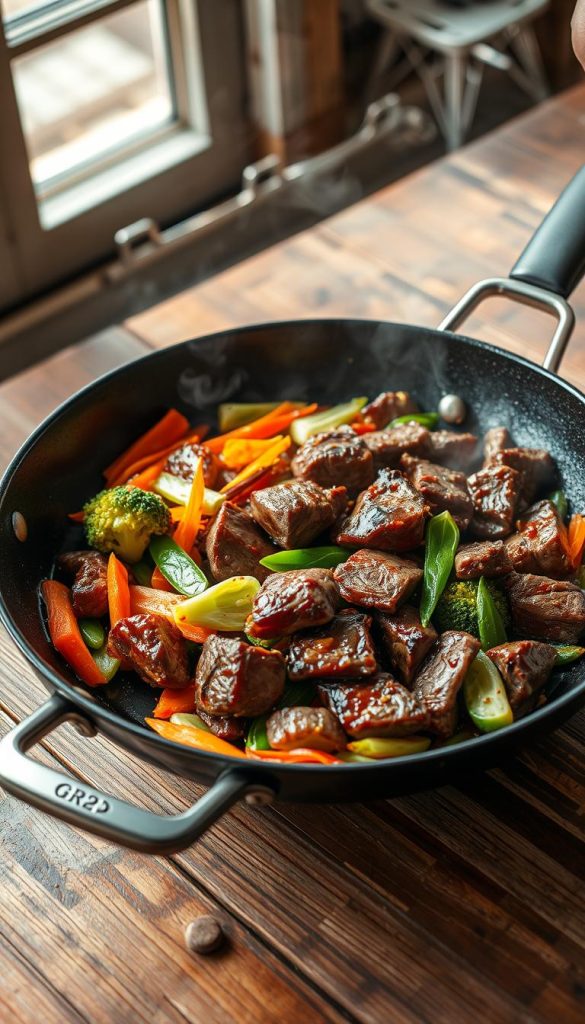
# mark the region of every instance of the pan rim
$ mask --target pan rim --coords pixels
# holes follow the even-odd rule
[[[110,380],[137,365],[167,357],[167,353],[232,334],[245,335],[259,330],[282,329],[287,327],[348,325],[397,328],[406,331],[447,337],[463,347],[485,351],[543,377],[585,405],[585,394],[570,382],[531,360],[470,336],[425,326],[367,318],[341,317],[311,318],[261,322],[215,332],[186,340],[144,354],[99,376],[59,404],[34,430],[15,453],[0,480],[0,508],[4,501],[14,474],[36,444],[60,417],[81,401],[86,395],[107,385]],[[372,772],[422,764],[431,764],[437,760],[448,761],[466,751],[497,747],[504,739],[511,742],[517,734],[551,715],[555,709],[561,709],[585,692],[585,679],[569,691],[501,730],[472,738],[460,744],[435,748],[416,754],[366,763],[330,765],[292,764],[246,759],[246,768],[261,775],[272,772],[329,774],[358,768]],[[21,652],[38,673],[59,693],[87,712],[89,716],[127,731],[153,749],[175,753],[179,750],[194,763],[201,761],[218,765],[220,770],[241,765],[243,760],[191,748],[166,739],[87,697],[42,660],[13,619],[7,607],[0,581],[0,619]]]

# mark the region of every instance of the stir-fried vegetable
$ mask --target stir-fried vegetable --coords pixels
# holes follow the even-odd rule
[[[288,751],[254,749],[246,747],[246,756],[252,759],[265,760],[275,763],[308,764],[313,763],[317,764],[332,765],[341,763],[337,757],[324,751],[315,749],[305,748],[298,748]]]
[[[186,623],[224,631],[243,631],[247,618],[252,612],[253,599],[260,588],[260,582],[253,576],[235,576],[217,584],[200,594],[176,605],[173,610],[175,620],[180,627],[182,623]]]
[[[189,553],[194,545],[201,523],[205,488],[204,483],[202,459],[198,458],[196,463],[183,518],[176,528],[174,536],[175,541],[185,552]]]
[[[109,655],[107,649],[107,643],[98,650],[92,652],[93,659],[97,667],[102,673],[107,683],[111,681],[119,669],[121,664],[119,660]]]
[[[413,422],[425,427],[429,430],[435,429],[439,422],[439,414],[435,412],[424,412],[420,413],[410,413],[395,418],[387,425],[385,429],[389,429],[399,425]]]
[[[323,568],[331,568],[347,560],[352,552],[347,549],[333,545],[326,546],[279,551],[260,560],[261,565],[277,572],[282,572],[292,570],[318,567]]]
[[[557,490],[548,495],[548,499],[555,505],[560,517],[563,521],[567,518],[568,512],[568,501],[565,492],[562,490]]]
[[[247,467],[271,448],[275,442],[282,439],[277,437],[266,439],[241,439],[235,438],[227,441],[221,455],[221,461],[228,469],[239,471]]]
[[[68,588],[63,584],[54,580],[44,580],[41,590],[47,611],[47,622],[52,644],[80,679],[90,686],[104,685],[107,680],[96,664],[82,637],[73,609]]]
[[[248,424],[210,439],[205,442],[208,448],[218,454],[222,452],[226,442],[231,438],[241,438],[260,439],[273,437],[286,431],[294,420],[311,413],[317,408],[315,404],[298,407],[298,403],[285,401],[279,405],[272,411]]]
[[[513,721],[513,713],[509,703],[503,680],[495,665],[487,655],[480,650],[468,671],[463,686],[464,699],[468,713],[474,724],[481,732],[491,732],[508,725]]]
[[[506,642],[507,637],[504,624],[496,603],[487,585],[486,581],[483,576],[479,582],[477,593],[477,613],[479,637],[484,652]]]
[[[462,581],[454,580],[448,583],[437,604],[433,618],[434,625],[441,632],[448,630],[458,630],[468,632],[480,639],[478,616],[477,599],[479,584],[478,580],[468,580]],[[486,579],[485,584],[490,593],[498,611],[505,629],[509,628],[510,622],[510,613],[506,597],[495,580]]]
[[[114,551],[126,562],[133,563],[140,560],[153,535],[166,534],[170,528],[170,518],[168,508],[159,496],[151,492],[128,486],[120,486],[100,492],[84,506],[84,526],[88,544],[99,551],[106,553]]]
[[[347,402],[337,405],[327,410],[308,415],[294,421],[290,429],[291,437],[296,444],[301,445],[310,437],[316,434],[351,422],[366,404],[369,399],[360,397]]]
[[[198,715],[193,713],[175,713],[171,715],[170,720],[172,724],[186,726],[203,730],[205,732],[210,732],[212,731]],[[158,718],[162,716],[154,716]]]
[[[290,437],[276,437],[268,448],[250,463],[231,481],[222,488],[222,493],[229,491],[233,492],[237,486],[261,470],[269,467],[287,450],[291,443]]]
[[[200,425],[186,436],[182,436],[180,440],[166,446],[137,460],[123,469],[115,478],[110,480],[110,486],[114,486],[131,481],[133,486],[137,485],[136,480],[146,474],[153,466],[161,464],[160,469],[164,465],[169,455],[185,445],[200,442],[205,436],[208,431],[208,426]]]
[[[581,565],[585,549],[585,516],[578,514],[574,514],[571,518],[567,531],[568,551],[571,564],[575,569]]]
[[[180,713],[189,713],[195,711],[195,683],[193,683],[183,688],[166,688],[162,690],[158,701],[153,711],[153,717],[160,719],[171,719],[173,715]]]
[[[132,567],[133,576],[137,580],[138,584],[146,587],[150,586],[152,577],[153,567],[147,558],[143,558],[138,562],[133,564]]]
[[[154,588],[135,585],[130,585],[130,593],[131,615],[152,614],[164,616],[173,620],[174,607],[181,601],[179,595],[158,590]]]
[[[183,438],[189,427],[188,420],[175,409],[170,409],[156,424],[140,437],[105,470],[104,474],[108,483],[120,476],[123,470],[142,458],[150,455],[154,458],[159,450],[178,442]]]
[[[104,645],[106,638],[105,631],[100,621],[96,619],[83,618],[78,621],[79,628],[84,641],[88,647],[94,650],[98,650]]]
[[[560,646],[556,648],[556,656],[555,665],[560,666],[571,663],[579,659],[585,655],[585,647],[576,645],[567,645],[565,646]]]
[[[176,591],[185,596],[194,596],[208,588],[208,581],[204,573],[188,554],[171,537],[155,537],[151,542],[149,550],[161,574]]]
[[[163,738],[201,750],[213,753],[241,758],[245,758],[246,754],[239,748],[216,736],[212,733],[199,728],[195,728],[191,725],[180,725],[153,718],[146,718],[145,722]]]
[[[111,553],[108,560],[107,571],[107,589],[110,624],[113,628],[120,619],[127,618],[131,613],[131,602],[128,578],[128,572],[125,566]]]
[[[382,738],[372,737],[348,743],[348,750],[353,753],[373,759],[379,759],[400,757],[423,752],[429,748],[431,741],[429,737],[419,736],[410,736],[399,738]]]
[[[280,403],[276,402],[269,402],[265,403],[221,403],[218,408],[218,424],[221,433],[225,433],[248,424],[253,421],[263,417],[277,409]]]
[[[164,498],[179,505],[187,506],[191,492],[191,484],[186,481],[167,472],[161,472],[153,484],[154,490]],[[204,488],[201,513],[210,516],[217,512],[225,499],[223,495],[209,488]]]
[[[430,520],[426,530],[424,571],[420,609],[421,624],[427,626],[451,574],[460,534],[459,529],[449,511],[445,511]]]

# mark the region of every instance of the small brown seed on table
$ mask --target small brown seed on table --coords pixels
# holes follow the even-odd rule
[[[212,915],[204,915],[188,923],[185,932],[185,941],[188,949],[192,952],[202,955],[206,955],[216,951],[223,944],[225,936],[221,925]]]

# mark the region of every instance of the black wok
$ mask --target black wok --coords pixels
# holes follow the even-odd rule
[[[0,745],[0,783],[16,796],[70,822],[146,852],[185,848],[239,797],[255,804],[272,800],[340,801],[395,795],[444,783],[476,765],[494,765],[503,753],[560,724],[585,703],[585,663],[577,663],[557,675],[546,705],[506,729],[457,745],[380,763],[335,766],[279,765],[235,760],[183,747],[163,739],[141,724],[155,702],[152,693],[130,679],[90,692],[78,683],[48,642],[40,619],[37,593],[40,580],[49,574],[56,551],[80,543],[65,514],[101,487],[101,469],[172,404],[195,420],[210,418],[220,400],[252,401],[292,398],[334,403],[357,394],[374,395],[386,387],[413,391],[422,408],[434,409],[446,392],[463,396],[470,412],[465,427],[480,432],[495,424],[508,425],[519,443],[549,449],[559,465],[566,491],[575,509],[585,509],[585,396],[554,374],[573,325],[573,314],[565,299],[585,271],[585,167],[562,195],[507,279],[486,281],[472,289],[438,330],[382,322],[337,320],[283,322],[229,331],[154,353],[103,377],[71,398],[44,422],[17,454],[0,484],[0,536],[1,540],[0,609],[4,624],[52,695],[40,709],[8,734]],[[99,730],[145,759],[211,786],[210,791],[182,816],[160,817],[103,794],[25,756],[28,748],[64,720],[72,720],[86,736]],[[555,314],[559,322],[543,367],[473,339],[451,333],[484,295],[502,293]],[[29,536],[19,541],[12,526],[15,511],[25,518]]]

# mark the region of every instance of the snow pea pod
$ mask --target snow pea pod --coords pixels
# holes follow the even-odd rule
[[[208,588],[208,581],[205,575],[188,554],[173,540],[167,536],[157,536],[152,539],[148,549],[161,573],[177,592],[187,597],[194,597]]]
[[[507,638],[505,628],[499,611],[488,588],[485,578],[481,577],[478,587],[477,596],[477,609],[478,625],[482,649],[486,651],[506,642]]]
[[[85,643],[91,650],[99,650],[105,644],[106,636],[105,631],[100,621],[96,619],[87,618],[83,618],[78,621],[79,628]]]
[[[395,418],[383,429],[389,429],[399,425],[408,423],[415,422],[428,429],[432,430],[436,428],[440,418],[438,413],[434,412],[424,412],[422,413],[414,413],[406,414]]]
[[[569,645],[565,646],[556,647],[556,656],[555,665],[560,666],[574,662],[585,655],[585,647],[574,645]]]
[[[331,568],[347,560],[352,551],[333,545],[280,551],[259,560],[261,565],[275,571],[282,572],[292,570],[317,567],[326,568]]]
[[[105,643],[99,650],[95,650],[91,652],[93,658],[98,668],[102,672],[108,683],[112,680],[120,667],[120,661],[110,656],[107,651],[107,643]]]
[[[422,624],[427,627],[438,601],[447,583],[453,567],[455,554],[459,543],[460,531],[449,511],[445,511],[431,519],[427,527],[425,542],[425,555],[420,614]]]

